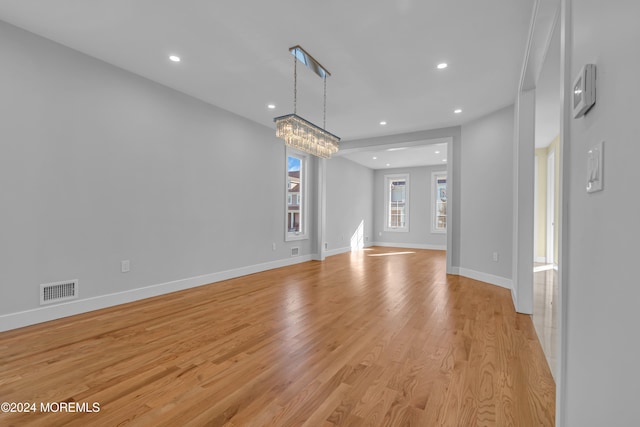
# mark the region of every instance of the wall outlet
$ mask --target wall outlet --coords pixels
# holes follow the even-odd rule
[[[324,245],[324,249],[327,250],[328,248],[328,242],[325,242]]]
[[[276,249],[276,244],[274,241],[272,244],[272,250],[275,251]]]
[[[365,236],[365,242],[368,242],[369,241],[369,237],[367,236]]]
[[[497,252],[493,252],[493,257],[492,255],[493,262],[498,262],[499,258],[499,253]]]
[[[380,232],[377,234],[381,237],[382,236],[382,232]]]
[[[121,263],[121,272],[124,273],[129,272],[130,270],[130,260],[122,260]]]

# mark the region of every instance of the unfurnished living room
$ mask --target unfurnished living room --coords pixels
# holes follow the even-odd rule
[[[637,331],[638,280],[633,269],[638,255],[640,205],[635,184],[640,182],[637,83],[640,3],[628,0],[407,0],[301,1],[0,0],[0,426],[557,426],[640,426],[640,344]]]

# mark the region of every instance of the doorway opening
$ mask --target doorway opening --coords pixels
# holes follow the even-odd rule
[[[556,22],[552,31],[549,44],[535,90],[535,145],[534,246],[533,291],[533,313],[532,318],[534,326],[552,374],[556,379],[558,356],[558,335],[559,303],[558,285],[559,243],[558,226],[559,222],[560,168],[561,161],[560,140],[561,103],[560,92],[560,29]]]

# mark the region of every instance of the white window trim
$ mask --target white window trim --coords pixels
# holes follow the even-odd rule
[[[308,225],[307,220],[309,216],[308,213],[308,176],[309,159],[307,154],[291,148],[287,147],[285,151],[285,169],[284,177],[285,181],[284,188],[285,193],[284,200],[285,200],[284,204],[285,210],[284,219],[285,229],[284,227],[285,237],[285,241],[295,241],[308,239]],[[288,157],[293,156],[301,159],[301,176],[300,176],[302,188],[302,204],[300,205],[301,211],[302,230],[298,232],[288,232],[288,198],[289,194],[288,187]]]
[[[410,192],[410,175],[408,174],[396,174],[384,175],[384,232],[409,232],[410,218],[410,201],[411,197]],[[389,227],[389,199],[390,195],[389,186],[389,180],[404,179],[406,183],[405,186],[406,195],[405,210],[405,227]]]
[[[437,218],[436,211],[437,185],[437,177],[444,176],[447,180],[447,187],[448,185],[448,176],[446,170],[440,170],[438,171],[432,171],[431,176],[431,215],[431,233],[443,234],[447,234],[447,229],[442,229],[436,228],[436,222]]]

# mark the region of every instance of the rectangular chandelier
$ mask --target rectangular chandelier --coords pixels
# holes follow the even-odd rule
[[[276,126],[276,136],[284,140],[286,145],[313,155],[324,158],[329,158],[338,151],[338,144],[340,138],[306,120],[295,114],[284,115],[274,119]]]
[[[276,125],[276,136],[284,140],[286,145],[318,157],[325,158],[329,158],[338,151],[338,144],[341,139],[322,128],[304,119],[296,114],[297,98],[297,62],[300,61],[324,80],[324,126],[326,128],[326,77],[331,74],[317,61],[303,49],[299,46],[294,46],[288,50],[294,55],[294,113],[274,118]]]

